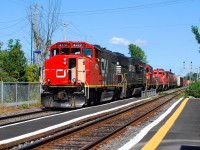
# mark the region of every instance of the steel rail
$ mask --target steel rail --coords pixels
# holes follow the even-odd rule
[[[133,108],[127,108],[124,110],[119,111],[114,113],[115,114],[110,114],[106,116],[102,117],[84,124],[72,129],[65,131],[63,131],[59,133],[44,139],[33,142],[33,143],[20,148],[21,149],[30,149],[35,148],[39,146],[49,142],[53,140],[57,139],[66,135],[68,135],[78,131],[87,127],[91,126],[100,122],[103,120],[105,120],[118,115],[124,112],[126,112],[132,109],[134,109],[141,106],[147,104],[145,103],[138,105]],[[117,132],[121,130],[132,123],[134,122],[132,121],[127,124],[126,124],[114,131],[108,135],[106,135],[101,138],[100,138],[92,143],[82,148],[83,149],[89,149],[93,147],[103,141],[111,136]],[[151,113],[166,104],[166,102],[164,103],[157,107],[159,108],[154,108],[149,112]],[[135,121],[142,118],[148,114],[144,114],[146,115],[141,116],[138,118],[133,121]],[[162,98],[168,95],[164,95],[157,98],[158,99]],[[169,99],[172,99],[178,95],[174,95],[174,96]],[[172,94],[171,92],[170,94]]]
[[[40,111],[36,111],[23,113],[13,115],[3,116],[5,117],[0,117],[0,121],[5,121],[11,119],[23,117],[34,115],[42,113],[46,113],[51,112],[51,110],[38,110]],[[47,115],[45,114],[45,115],[30,117],[26,119],[21,119],[17,121],[11,121],[7,123],[0,124],[0,127],[7,125],[13,124],[21,122],[26,121],[37,118],[42,117]],[[51,114],[48,115],[50,115],[62,113],[64,111],[58,111],[60,112],[55,112]]]

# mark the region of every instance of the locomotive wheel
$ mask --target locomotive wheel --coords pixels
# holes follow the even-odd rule
[[[89,105],[93,105],[91,106],[96,105],[98,104],[98,92],[94,90],[91,90],[90,93],[91,93],[89,101]]]
[[[131,93],[131,89],[129,88],[127,88],[126,93],[126,98],[130,98],[132,94]]]
[[[120,89],[118,89],[116,88],[114,92],[114,94],[112,100],[114,101],[120,99],[120,93],[121,95]]]

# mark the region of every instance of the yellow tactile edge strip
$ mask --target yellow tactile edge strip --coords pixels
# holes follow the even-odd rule
[[[165,136],[170,129],[173,125],[176,120],[182,111],[188,101],[188,98],[184,100],[175,112],[167,121],[156,133],[142,149],[143,150],[153,150],[157,148],[157,147]]]

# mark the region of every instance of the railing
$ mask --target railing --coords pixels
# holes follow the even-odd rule
[[[0,104],[5,105],[18,106],[22,104],[28,104],[35,102],[40,101],[41,85],[40,83],[36,82],[6,82],[0,81]]]
[[[141,96],[143,98],[147,97],[156,96],[156,89],[150,89],[152,90],[148,90],[142,91]]]

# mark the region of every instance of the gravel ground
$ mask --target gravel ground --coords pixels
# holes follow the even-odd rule
[[[155,115],[147,120],[147,121],[140,124],[136,126],[128,126],[126,132],[119,137],[112,140],[108,143],[106,145],[102,145],[100,148],[100,150],[115,150],[121,147],[131,140],[134,137],[145,127],[151,123],[155,120],[162,114],[171,106],[178,100],[174,100],[172,101],[163,107],[160,111],[155,114],[153,114]]]
[[[32,112],[37,111],[42,109],[40,107],[36,107],[34,106],[33,108],[33,106],[29,108],[26,109],[24,108],[13,106],[1,106],[0,104],[0,117],[8,116],[18,114],[27,113],[28,112]]]

